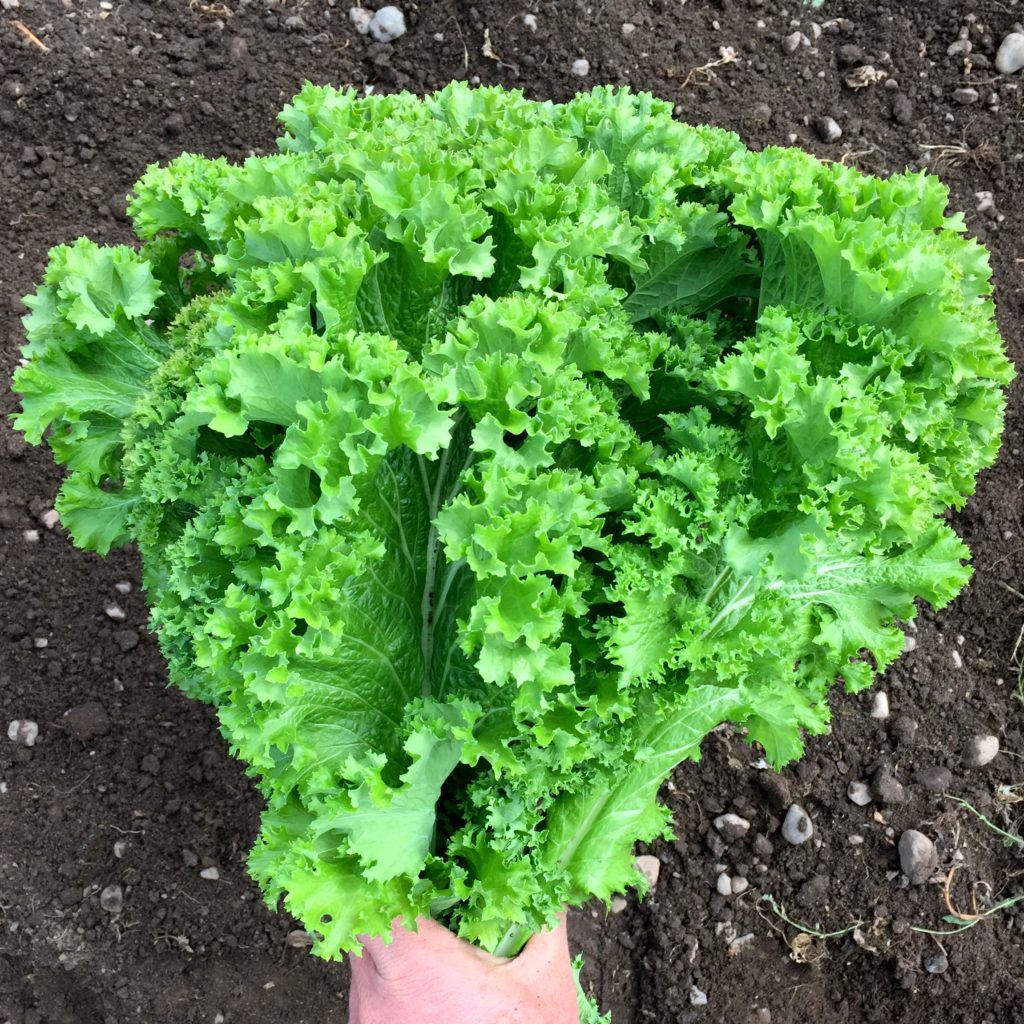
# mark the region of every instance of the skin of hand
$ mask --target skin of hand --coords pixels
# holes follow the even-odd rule
[[[394,923],[394,938],[388,946],[380,938],[363,941],[363,957],[351,957],[349,1024],[579,1024],[577,1002],[564,914],[557,929],[534,935],[516,958],[498,958],[460,939],[442,925],[425,918],[418,919],[416,933],[404,929],[399,920]]]

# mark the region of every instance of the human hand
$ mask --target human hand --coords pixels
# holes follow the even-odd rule
[[[556,929],[534,935],[516,958],[498,958],[458,938],[452,932],[430,919],[418,918],[418,934],[406,930],[396,921],[393,941],[387,946],[379,938],[364,941],[362,957],[351,957],[349,1024],[579,1024],[577,1002],[564,916]]]

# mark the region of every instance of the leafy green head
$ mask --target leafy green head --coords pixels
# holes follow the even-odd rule
[[[58,507],[76,542],[101,551],[136,540],[157,630],[175,683],[217,707],[223,733],[268,800],[250,869],[320,936],[314,951],[330,957],[402,916],[430,913],[492,949],[516,926],[535,929],[561,906],[635,884],[630,847],[666,829],[657,786],[714,726],[732,720],[778,764],[800,754],[802,733],[825,729],[829,686],[863,687],[897,657],[918,597],[941,607],[968,580],[967,551],[943,519],[997,453],[1008,364],[994,325],[986,254],[945,211],[947,192],[935,178],[909,173],[882,180],[790,150],[748,151],[732,133],[674,122],[669,103],[602,87],[563,106],[456,84],[424,99],[307,86],[284,112],[280,153],[234,165],[189,154],[145,173],[129,207],[142,247],[58,246],[30,307],[18,426],[70,468]]]

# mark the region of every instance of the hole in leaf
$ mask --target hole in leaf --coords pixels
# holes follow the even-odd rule
[[[326,913],[321,916],[320,921],[321,924],[330,924],[332,921],[332,914]]]
[[[311,295],[309,307],[310,322],[312,330],[317,334],[322,336],[325,332],[325,321],[316,304],[317,297],[315,290]]]

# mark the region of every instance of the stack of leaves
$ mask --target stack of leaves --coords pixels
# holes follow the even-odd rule
[[[909,173],[882,180],[787,149],[749,152],[732,133],[674,122],[669,103],[601,87],[564,105],[528,101],[518,92],[453,85],[424,100],[307,86],[284,111],[280,153],[234,165],[189,154],[145,172],[129,208],[142,248],[100,247],[85,239],[53,249],[43,285],[30,298],[19,427],[70,469],[57,506],[76,543],[100,551],[137,541],[155,628],[177,686],[216,707],[223,734],[267,800],[249,867],[274,905],[279,899],[318,936],[313,952],[327,958],[425,913],[487,949],[511,954],[562,907],[641,884],[630,851],[668,829],[658,786],[723,721],[739,724],[775,765],[801,755],[803,734],[825,729],[830,685],[861,689],[898,656],[918,597],[940,608],[967,582],[967,551],[943,517],[963,502],[998,449],[1008,365],[994,324],[986,253],[945,210],[947,192],[935,178]]]

